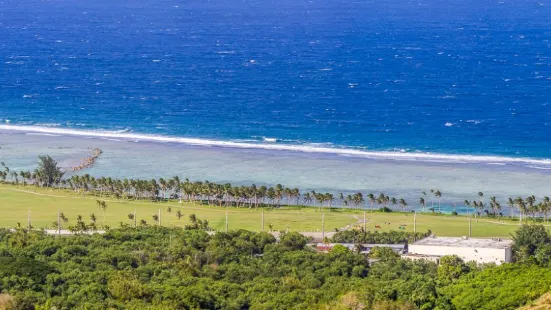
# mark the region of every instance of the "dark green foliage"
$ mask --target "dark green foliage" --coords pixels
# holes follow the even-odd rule
[[[343,247],[336,247],[328,253],[318,253],[306,245],[309,240],[298,233],[283,233],[279,244],[271,234],[241,230],[212,234],[198,228],[186,230],[153,226],[141,228],[126,228],[110,230],[104,235],[78,235],[61,238],[18,229],[12,232],[0,229],[0,291],[14,296],[14,309],[280,309],[511,309],[536,298],[551,287],[551,271],[531,264],[519,264],[497,267],[466,264],[456,257],[444,257],[440,268],[431,262],[403,260],[389,248],[374,248],[371,255],[379,261],[370,266],[365,257]],[[536,249],[535,259],[543,265],[549,263],[550,248],[541,246]],[[403,232],[387,234],[385,238],[396,236],[404,237]]]
[[[337,232],[332,238],[332,242],[341,243],[359,243],[382,244],[396,244],[407,243],[422,239],[431,234],[430,231],[423,233],[417,233],[401,231],[380,232],[376,231],[375,232],[367,231],[346,230]]]
[[[470,269],[464,262],[462,259],[455,255],[453,256],[445,256],[440,259],[440,265],[438,269],[438,280],[440,285],[447,285],[460,278],[464,274],[468,273]]]
[[[448,309],[464,310],[471,309],[493,309],[497,310],[508,309],[514,309],[525,304],[529,301],[537,298],[544,293],[548,291],[551,284],[551,269],[543,268],[535,266],[517,265],[505,265],[498,268],[488,268],[477,273],[472,273],[460,279],[452,285],[445,287],[441,291],[441,300],[447,300],[449,301],[440,307],[446,309],[445,305],[447,304]]]
[[[532,224],[528,225],[525,224],[515,231],[515,232],[512,236],[514,243],[513,249],[515,253],[517,260],[521,262],[525,262],[531,260],[538,249],[540,247],[551,244],[551,237],[549,233],[543,225]]]
[[[47,155],[45,156],[39,156],[38,168],[35,170],[36,178],[38,183],[45,187],[50,187],[60,182],[64,174],[58,166],[57,162],[49,156]]]
[[[36,260],[32,258],[24,257],[16,257],[0,256],[0,278],[11,277],[13,281],[14,277],[21,279],[30,280],[29,284],[39,284],[44,283],[48,274],[54,271],[48,264]]]

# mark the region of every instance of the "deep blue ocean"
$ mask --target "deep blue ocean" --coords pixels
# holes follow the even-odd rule
[[[275,144],[321,145],[329,147],[387,151],[498,155],[512,157],[551,158],[551,4],[544,1],[422,0],[418,1],[286,0],[220,1],[131,0],[88,1],[58,0],[0,0],[0,120],[2,124],[126,132],[180,137]]]

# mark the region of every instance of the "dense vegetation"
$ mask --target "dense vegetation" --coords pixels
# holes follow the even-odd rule
[[[383,232],[373,231],[375,232],[354,229],[352,230],[338,231],[332,238],[332,242],[341,243],[359,243],[382,244],[397,244],[414,242],[415,240],[419,240],[430,235],[431,231],[423,233],[419,232],[392,231],[388,232]]]
[[[549,246],[549,234],[545,232],[535,244],[525,244],[524,235],[542,233],[541,226],[523,226],[516,235],[515,252],[527,254],[522,262],[500,266],[478,266],[455,257],[444,257],[439,267],[429,262],[403,260],[385,247],[372,252],[380,260],[370,266],[365,257],[338,245],[326,254],[318,253],[308,246],[305,237],[296,233],[285,234],[278,243],[272,235],[241,230],[211,235],[195,226],[184,229],[155,227],[129,228],[112,230],[103,235],[79,235],[68,237],[55,237],[19,229],[12,231],[0,230],[0,288],[8,309],[278,309],[513,309],[537,298],[548,290],[551,284],[551,270],[535,258],[541,249]],[[390,240],[409,236],[390,233],[379,237]]]

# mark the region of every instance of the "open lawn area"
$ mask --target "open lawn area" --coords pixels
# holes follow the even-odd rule
[[[69,220],[64,227],[75,224],[77,216],[82,215],[84,222],[90,222],[90,214],[96,214],[98,227],[104,222],[111,227],[118,227],[120,223],[133,224],[127,215],[136,211],[138,222],[143,219],[150,225],[156,224],[153,218],[160,208],[162,226],[182,226],[189,223],[189,214],[195,214],[198,219],[207,219],[213,229],[221,230],[225,228],[226,211],[228,215],[229,229],[244,229],[257,231],[261,229],[262,211],[248,208],[228,208],[185,203],[169,202],[121,201],[105,198],[107,205],[105,212],[98,208],[96,200],[101,198],[89,196],[85,198],[67,190],[54,190],[32,187],[17,187],[10,185],[0,185],[0,227],[14,227],[19,223],[26,227],[28,214],[30,210],[32,225],[36,228],[52,227],[57,218],[58,208]],[[264,227],[268,231],[270,224],[273,230],[313,231],[321,231],[322,216],[318,208],[283,208],[277,209],[264,209]],[[464,236],[468,234],[469,221],[467,217],[461,216],[418,214],[416,218],[416,230],[422,231],[432,230],[437,236]],[[400,225],[408,231],[414,231],[414,217],[412,213],[384,213],[367,211],[367,229],[373,231],[399,230]],[[519,226],[516,221],[481,218],[472,220],[472,237],[507,237]],[[363,210],[348,210],[324,211],[325,231],[363,225]],[[178,209],[185,215],[180,220],[175,215]],[[173,212],[166,211],[170,207]]]

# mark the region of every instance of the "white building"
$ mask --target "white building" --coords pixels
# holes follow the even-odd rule
[[[418,259],[422,258],[437,261],[439,257],[450,255],[456,255],[466,262],[473,261],[480,263],[495,263],[498,265],[505,262],[512,262],[512,241],[503,239],[478,239],[462,237],[457,238],[449,237],[428,237],[408,245],[408,254],[404,255],[403,258]]]

